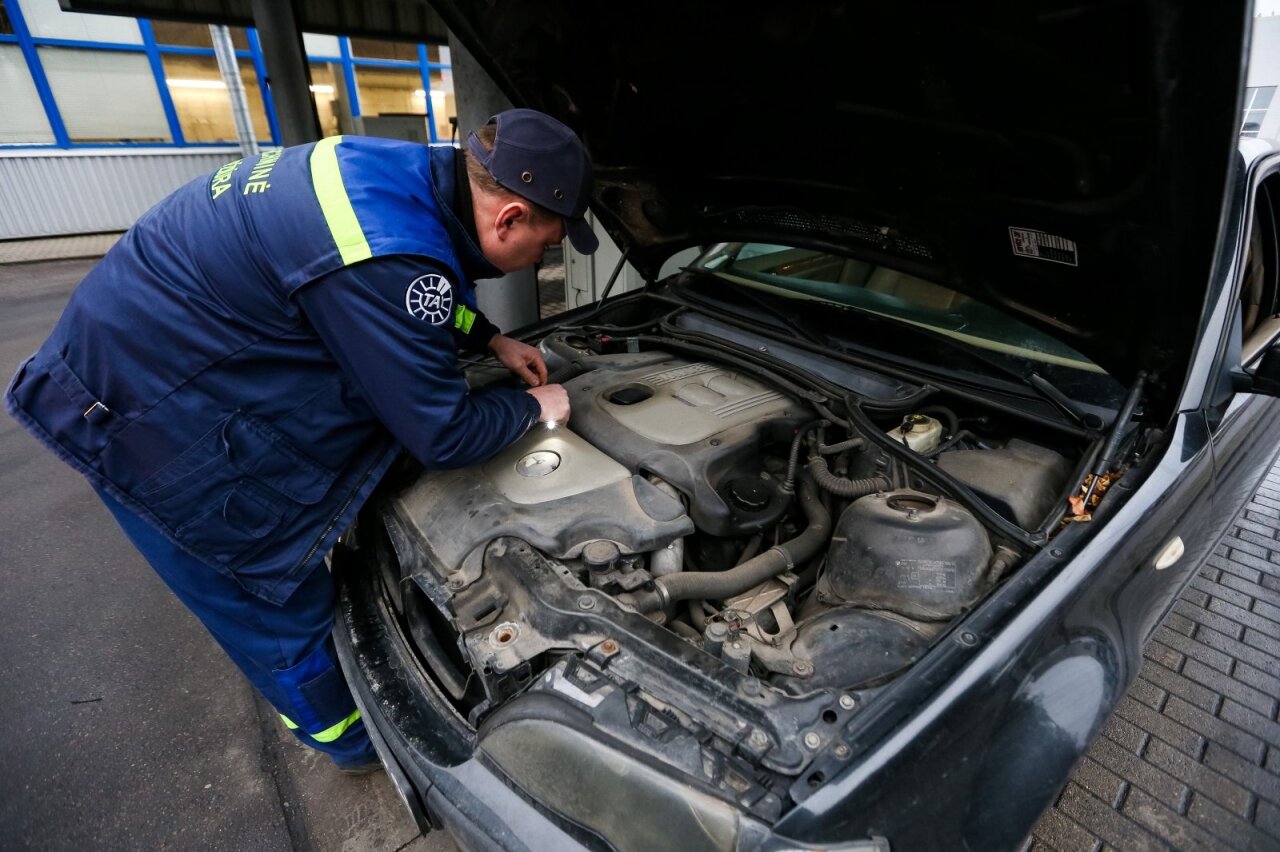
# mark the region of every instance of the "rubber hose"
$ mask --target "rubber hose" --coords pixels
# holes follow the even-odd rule
[[[656,592],[635,594],[630,601],[642,614],[664,608],[668,603],[692,599],[722,600],[741,593],[810,559],[826,545],[830,536],[830,517],[809,478],[801,480],[798,499],[808,521],[807,527],[800,534],[729,570],[720,572],[684,572],[655,579]]]
[[[919,412],[920,414],[929,415],[939,414],[946,420],[949,434],[954,435],[960,431],[958,416],[951,409],[941,405],[923,407]]]
[[[806,468],[820,488],[842,497],[855,498],[889,489],[892,485],[885,477],[873,477],[862,479],[847,479],[836,476],[828,468],[825,460],[819,457],[810,458]]]
[[[799,450],[805,436],[814,428],[824,425],[825,421],[820,418],[806,423],[799,428],[794,437],[790,448],[787,472],[781,491],[788,495],[794,493],[795,480],[799,462]]]

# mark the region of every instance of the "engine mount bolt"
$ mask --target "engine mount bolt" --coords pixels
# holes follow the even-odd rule
[[[856,699],[850,695],[842,695],[839,700],[839,703],[841,707],[847,710],[853,710],[856,706]]]
[[[601,643],[600,648],[603,653],[611,655],[617,653],[619,647],[616,641],[610,639]]]
[[[757,747],[762,747],[767,744],[767,737],[763,731],[756,729],[750,735],[749,740],[751,744]]]
[[[835,747],[834,753],[837,757],[842,759],[847,758],[850,754],[850,748],[842,743]]]
[[[793,665],[793,670],[796,675],[800,675],[802,676],[812,674],[813,670],[813,666],[809,663],[801,660],[796,660]]]
[[[970,631],[964,631],[959,634],[958,639],[959,643],[970,648],[978,643],[978,639],[977,635]]]
[[[821,738],[817,733],[812,732],[805,734],[803,741],[806,747],[810,749],[817,749],[821,744]]]
[[[761,691],[761,687],[758,681],[753,678],[747,678],[742,683],[741,688],[744,693],[752,696],[759,695]]]
[[[447,587],[451,589],[457,589],[462,587],[465,583],[465,578],[460,575],[455,575],[448,577],[446,583]]]
[[[590,610],[594,608],[595,602],[592,597],[584,595],[578,598],[577,603],[578,607],[583,610]]]

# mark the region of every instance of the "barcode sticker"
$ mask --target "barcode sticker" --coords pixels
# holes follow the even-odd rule
[[[1077,246],[1074,241],[1040,231],[1023,228],[1008,227],[1013,251],[1016,255],[1054,262],[1072,266],[1078,266]]]

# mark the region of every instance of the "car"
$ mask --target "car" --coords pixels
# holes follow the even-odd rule
[[[1267,141],[1237,139],[1248,4],[1061,2],[990,7],[833,3],[746,12],[709,4],[432,4],[516,104],[548,110],[578,130],[596,161],[594,212],[647,284],[525,329],[573,401],[570,422],[534,430],[489,462],[464,470],[425,470],[408,458],[391,473],[331,557],[339,586],[338,653],[390,778],[423,829],[446,827],[465,849],[763,850],[1016,849],[1138,674],[1143,645],[1269,469],[1280,439],[1279,150]],[[473,386],[503,381],[501,369],[473,364]],[[693,246],[697,259],[662,276],[662,263]]]

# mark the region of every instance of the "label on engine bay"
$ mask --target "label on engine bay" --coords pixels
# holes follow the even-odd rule
[[[1078,256],[1076,243],[1068,239],[1032,229],[1009,227],[1008,229],[1014,254],[1078,267]]]
[[[955,563],[941,560],[905,559],[895,561],[895,566],[899,568],[897,588],[918,590],[939,591],[956,589],[956,574]]]

